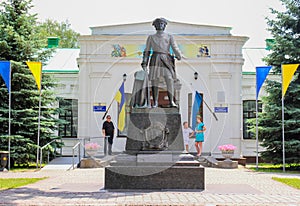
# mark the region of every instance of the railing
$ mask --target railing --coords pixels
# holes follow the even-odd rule
[[[75,150],[78,146],[78,157],[79,163],[81,158],[80,151],[80,147],[82,144],[79,140],[75,146],[73,146],[72,151],[72,168],[75,169],[74,165],[75,163],[75,159],[74,161],[75,155]]]
[[[91,142],[92,141],[98,143],[101,147],[101,149],[102,151],[99,150],[98,156],[102,156],[102,155],[106,156],[107,154],[107,141],[108,137],[100,136],[98,137],[94,137],[74,138],[67,138],[67,140],[73,140],[77,142],[74,146],[70,146],[72,147],[72,168],[75,169],[75,156],[78,156],[78,162],[82,161],[81,160],[81,156],[86,157],[85,147],[84,146],[87,142]],[[40,169],[43,161],[43,151],[50,145],[54,142],[60,141],[61,142],[64,140],[62,139],[54,139],[45,145],[41,147],[40,148],[40,161],[39,159]],[[50,152],[48,148],[47,162],[49,163],[50,159]],[[54,149],[55,150],[54,157],[56,157],[56,148],[57,150],[56,146]],[[61,147],[60,150],[60,155],[62,155],[62,148],[64,147]],[[77,148],[78,150],[78,155],[75,155],[76,151]],[[82,146],[83,150],[81,148]],[[103,150],[103,154],[102,152]]]
[[[43,160],[42,162],[43,156],[43,150],[47,147],[54,142],[57,142],[58,139],[55,139],[51,141],[45,145],[41,147],[40,148],[40,169],[42,165]],[[48,149],[47,162],[48,164],[50,160],[50,154]],[[54,153],[54,157],[56,157],[56,148],[55,146]],[[62,153],[62,150],[61,151]]]
[[[105,137],[101,136],[102,137],[92,137],[78,138],[78,142],[73,146],[72,151],[72,168],[75,169],[75,150],[78,149],[78,162],[82,161],[81,160],[81,153],[82,155],[83,154],[84,159],[86,157],[86,153],[84,145],[88,142],[90,142],[92,141],[97,143],[101,145],[102,145],[101,140],[103,137],[103,152],[105,157],[107,154],[107,139],[109,138]],[[83,149],[83,153],[82,153],[81,152],[81,146]]]

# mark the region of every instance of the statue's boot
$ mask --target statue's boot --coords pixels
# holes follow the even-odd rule
[[[178,105],[174,102],[173,98],[174,100],[173,95],[168,95],[170,103],[170,107],[176,107],[177,109]]]
[[[158,107],[158,87],[153,86],[152,88],[153,98],[153,102],[154,102],[152,106],[154,108]]]
[[[152,108],[154,108],[158,107],[158,102],[156,100],[152,106]]]
[[[170,107],[178,107],[174,101],[174,86],[173,79],[171,80],[166,81],[167,85],[168,94],[169,102]]]
[[[145,101],[144,105],[143,105],[138,108],[147,108],[148,106],[147,101]]]

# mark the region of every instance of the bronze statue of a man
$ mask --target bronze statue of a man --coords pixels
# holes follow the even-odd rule
[[[167,23],[166,19],[162,18],[158,18],[154,20],[152,25],[156,28],[156,33],[148,36],[145,49],[143,55],[143,60],[141,66],[146,72],[148,64],[151,50],[153,51],[150,61],[149,66],[149,79],[152,84],[153,107],[158,107],[158,89],[159,81],[160,77],[164,77],[167,87],[169,101],[171,107],[178,107],[174,101],[174,80],[176,80],[175,65],[174,57],[170,53],[170,49],[171,47],[176,57],[179,61],[182,56],[176,43],[172,35],[168,34],[164,32]]]

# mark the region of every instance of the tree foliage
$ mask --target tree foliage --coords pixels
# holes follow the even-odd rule
[[[281,72],[281,64],[287,64],[300,63],[300,4],[299,0],[280,0],[287,10],[281,12],[271,9],[271,13],[274,14],[275,18],[268,18],[267,23],[269,27],[269,30],[274,37],[275,43],[270,54],[264,59],[267,64],[273,66],[273,71],[279,75]],[[259,138],[262,142],[262,146],[264,146],[267,150],[261,153],[262,157],[266,160],[275,163],[282,163],[282,153],[283,149],[282,138],[282,115],[281,110],[282,106],[281,101],[281,82],[271,81],[266,81],[266,90],[269,95],[263,98],[264,111],[259,116]],[[286,93],[284,101],[285,105],[284,111],[285,120],[284,124],[285,128],[285,159],[287,163],[300,163],[300,95],[300,80],[299,75],[297,72]]]
[[[39,39],[43,40],[43,43],[44,47],[47,47],[47,38],[50,37],[58,37],[59,39],[59,48],[78,48],[78,38],[80,34],[71,29],[71,24],[69,24],[67,20],[63,22],[59,22],[55,20],[47,19],[43,22],[39,22],[37,27],[36,28],[39,35]]]
[[[300,0],[281,0],[282,4],[285,6],[286,10],[282,12],[271,9],[271,13],[276,17],[274,19],[270,18],[267,18],[268,29],[274,37],[275,43],[272,49],[272,53],[265,58],[266,64],[274,66],[273,70],[280,73],[281,64],[285,64],[298,63],[300,62],[300,49],[299,51],[300,45]]]
[[[48,59],[52,50],[45,50],[39,37],[36,33],[36,16],[29,13],[31,7],[31,0],[12,0],[10,1],[5,1],[0,4],[0,60],[11,61],[11,135],[12,145],[11,156],[15,162],[20,164],[24,164],[35,160],[35,156],[37,145],[38,122],[39,92],[33,76],[25,63],[27,61],[44,61]],[[44,145],[56,137],[52,132],[57,129],[59,120],[55,118],[57,112],[53,104],[57,101],[54,92],[54,88],[56,84],[51,77],[43,74],[42,78],[41,109],[40,146]],[[7,139],[9,120],[9,103],[8,92],[1,77],[0,79],[0,150],[7,150]]]

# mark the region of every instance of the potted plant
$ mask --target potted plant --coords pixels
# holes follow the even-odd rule
[[[85,144],[85,149],[86,153],[90,156],[95,156],[97,152],[100,147],[101,146],[97,143],[93,142],[90,142]]]
[[[229,159],[233,156],[234,152],[234,151],[236,148],[234,145],[230,144],[225,144],[227,145],[222,145],[218,146],[218,147],[221,152],[223,156],[224,158],[225,156],[225,161],[232,161]]]

